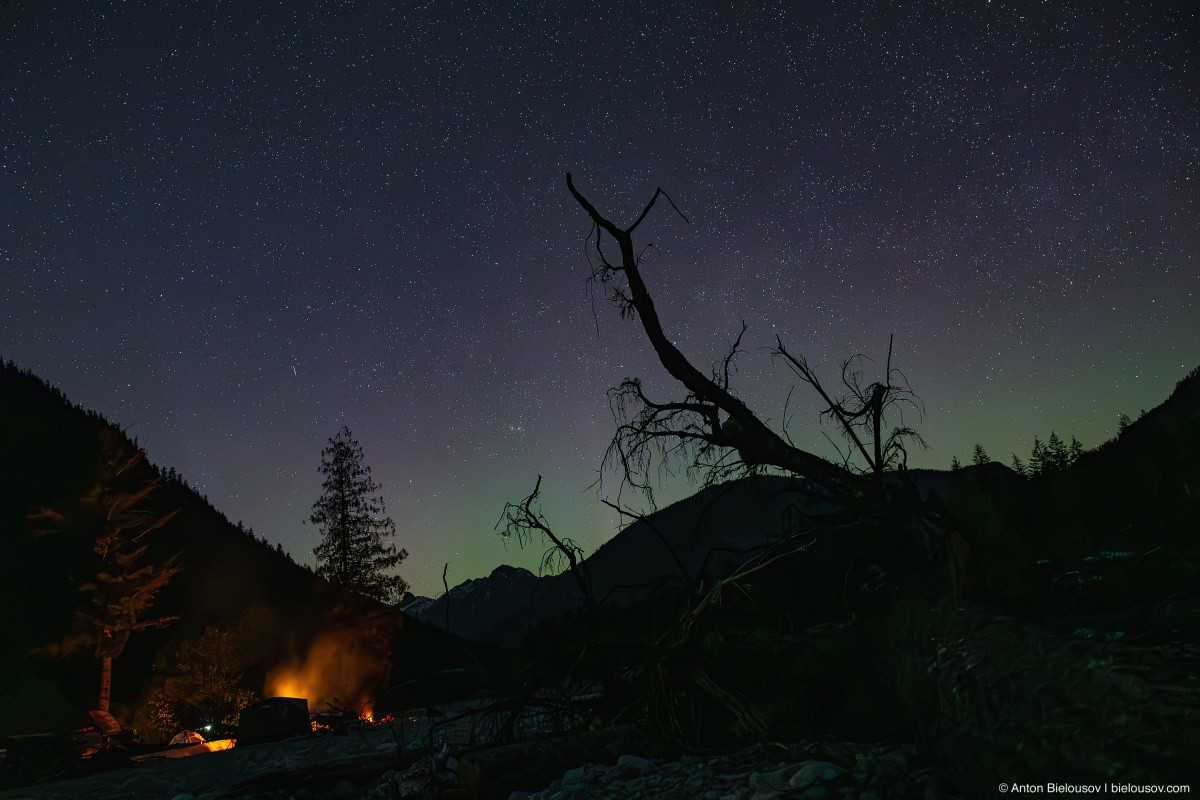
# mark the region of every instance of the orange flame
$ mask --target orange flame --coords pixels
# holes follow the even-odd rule
[[[270,671],[267,676],[264,692],[266,696],[276,696],[306,698],[311,711],[322,710],[326,704],[354,710],[369,718],[371,711],[371,690],[387,677],[389,665],[382,663],[360,642],[354,631],[326,631],[318,636],[303,658]]]

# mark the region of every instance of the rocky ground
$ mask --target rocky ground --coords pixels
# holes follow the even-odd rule
[[[512,792],[508,800],[753,800],[820,800],[824,798],[882,798],[923,796],[931,778],[928,772],[912,769],[914,749],[908,746],[859,747],[844,745],[837,748],[814,747],[779,753],[775,758],[758,747],[725,757],[684,756],[676,761],[649,760],[635,755],[623,755],[612,765],[587,765],[570,770],[540,793]]]
[[[287,796],[306,797],[365,797],[382,772],[399,763],[395,731],[389,726],[377,726],[352,735],[318,735],[276,743],[242,747],[184,758],[148,760],[128,768],[111,770],[76,779],[47,782],[1,792],[3,800],[159,800],[214,800],[218,798]]]
[[[307,800],[311,798],[343,798],[347,800],[456,800],[473,796],[456,786],[458,762],[444,750],[441,759],[400,754],[394,729],[378,726],[349,736],[316,736],[177,759],[163,759],[73,780],[45,783],[0,793],[3,800]],[[569,770],[540,791],[511,791],[503,785],[479,786],[476,797],[521,800],[781,800],[854,797],[863,799],[925,796],[930,773],[914,768],[914,748],[906,745],[858,746],[842,744],[773,749],[753,748],[725,756],[684,756],[676,760],[648,759],[631,753],[607,763],[585,763]]]

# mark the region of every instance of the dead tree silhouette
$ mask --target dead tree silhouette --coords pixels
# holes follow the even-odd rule
[[[843,363],[842,378],[847,390],[835,400],[802,356],[793,356],[778,338],[774,354],[820,395],[827,408],[821,413],[836,422],[851,446],[839,465],[799,447],[768,427],[730,388],[730,371],[747,328],[744,323],[728,352],[708,377],[687,359],[664,330],[641,270],[641,256],[635,251],[633,235],[662,197],[687,222],[669,195],[658,187],[633,223],[623,229],[606,217],[577,189],[569,172],[565,180],[572,196],[593,222],[589,240],[598,258],[590,279],[612,289],[610,299],[622,317],[638,318],[663,368],[688,391],[683,400],[661,402],[648,397],[639,378],[628,378],[610,392],[610,403],[619,425],[604,460],[621,471],[625,483],[653,499],[649,471],[655,460],[680,459],[689,471],[704,470],[709,483],[766,465],[810,480],[836,495],[887,495],[884,473],[889,467],[903,467],[906,455],[904,440],[922,441],[913,428],[901,424],[885,435],[886,415],[905,401],[919,407],[902,375],[891,367],[891,344],[884,381],[864,384],[860,367],[865,359],[859,355]],[[866,468],[852,467],[855,454],[864,458]]]

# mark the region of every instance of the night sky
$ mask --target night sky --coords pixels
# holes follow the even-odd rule
[[[667,190],[691,224],[662,207],[638,229],[651,250],[643,267],[668,331],[704,370],[748,323],[736,386],[749,405],[777,425],[793,379],[766,351],[776,334],[832,379],[842,359],[859,351],[882,358],[894,332],[896,361],[926,405],[921,429],[932,448],[909,463],[943,468],[978,442],[1004,463],[1053,430],[1093,447],[1114,434],[1118,415],[1156,406],[1200,359],[1200,24],[1188,3],[1014,2],[581,3],[173,2],[8,2],[0,10],[0,352],[136,434],[154,462],[177,469],[220,510],[310,563],[318,531],[303,522],[320,491],[320,450],[344,423],[357,434],[410,556],[400,572],[422,593],[440,592],[443,562],[452,585],[506,562],[535,567],[541,550],[508,550],[492,531],[506,501],[522,499],[542,473],[548,521],[592,551],[618,528],[593,486],[613,428],[605,389],[639,375],[657,398],[677,397],[635,322],[623,321],[587,281],[587,219],[565,190],[564,172],[613,220],[628,225],[657,185]],[[798,390],[788,411],[793,439],[829,456],[813,397]]]

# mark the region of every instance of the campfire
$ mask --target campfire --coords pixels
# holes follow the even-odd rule
[[[390,665],[368,646],[358,631],[325,631],[315,639],[304,656],[269,672],[264,689],[265,696],[306,698],[314,714],[314,727],[329,724],[316,719],[321,717],[352,718],[367,722],[374,721],[372,693],[388,676]]]

